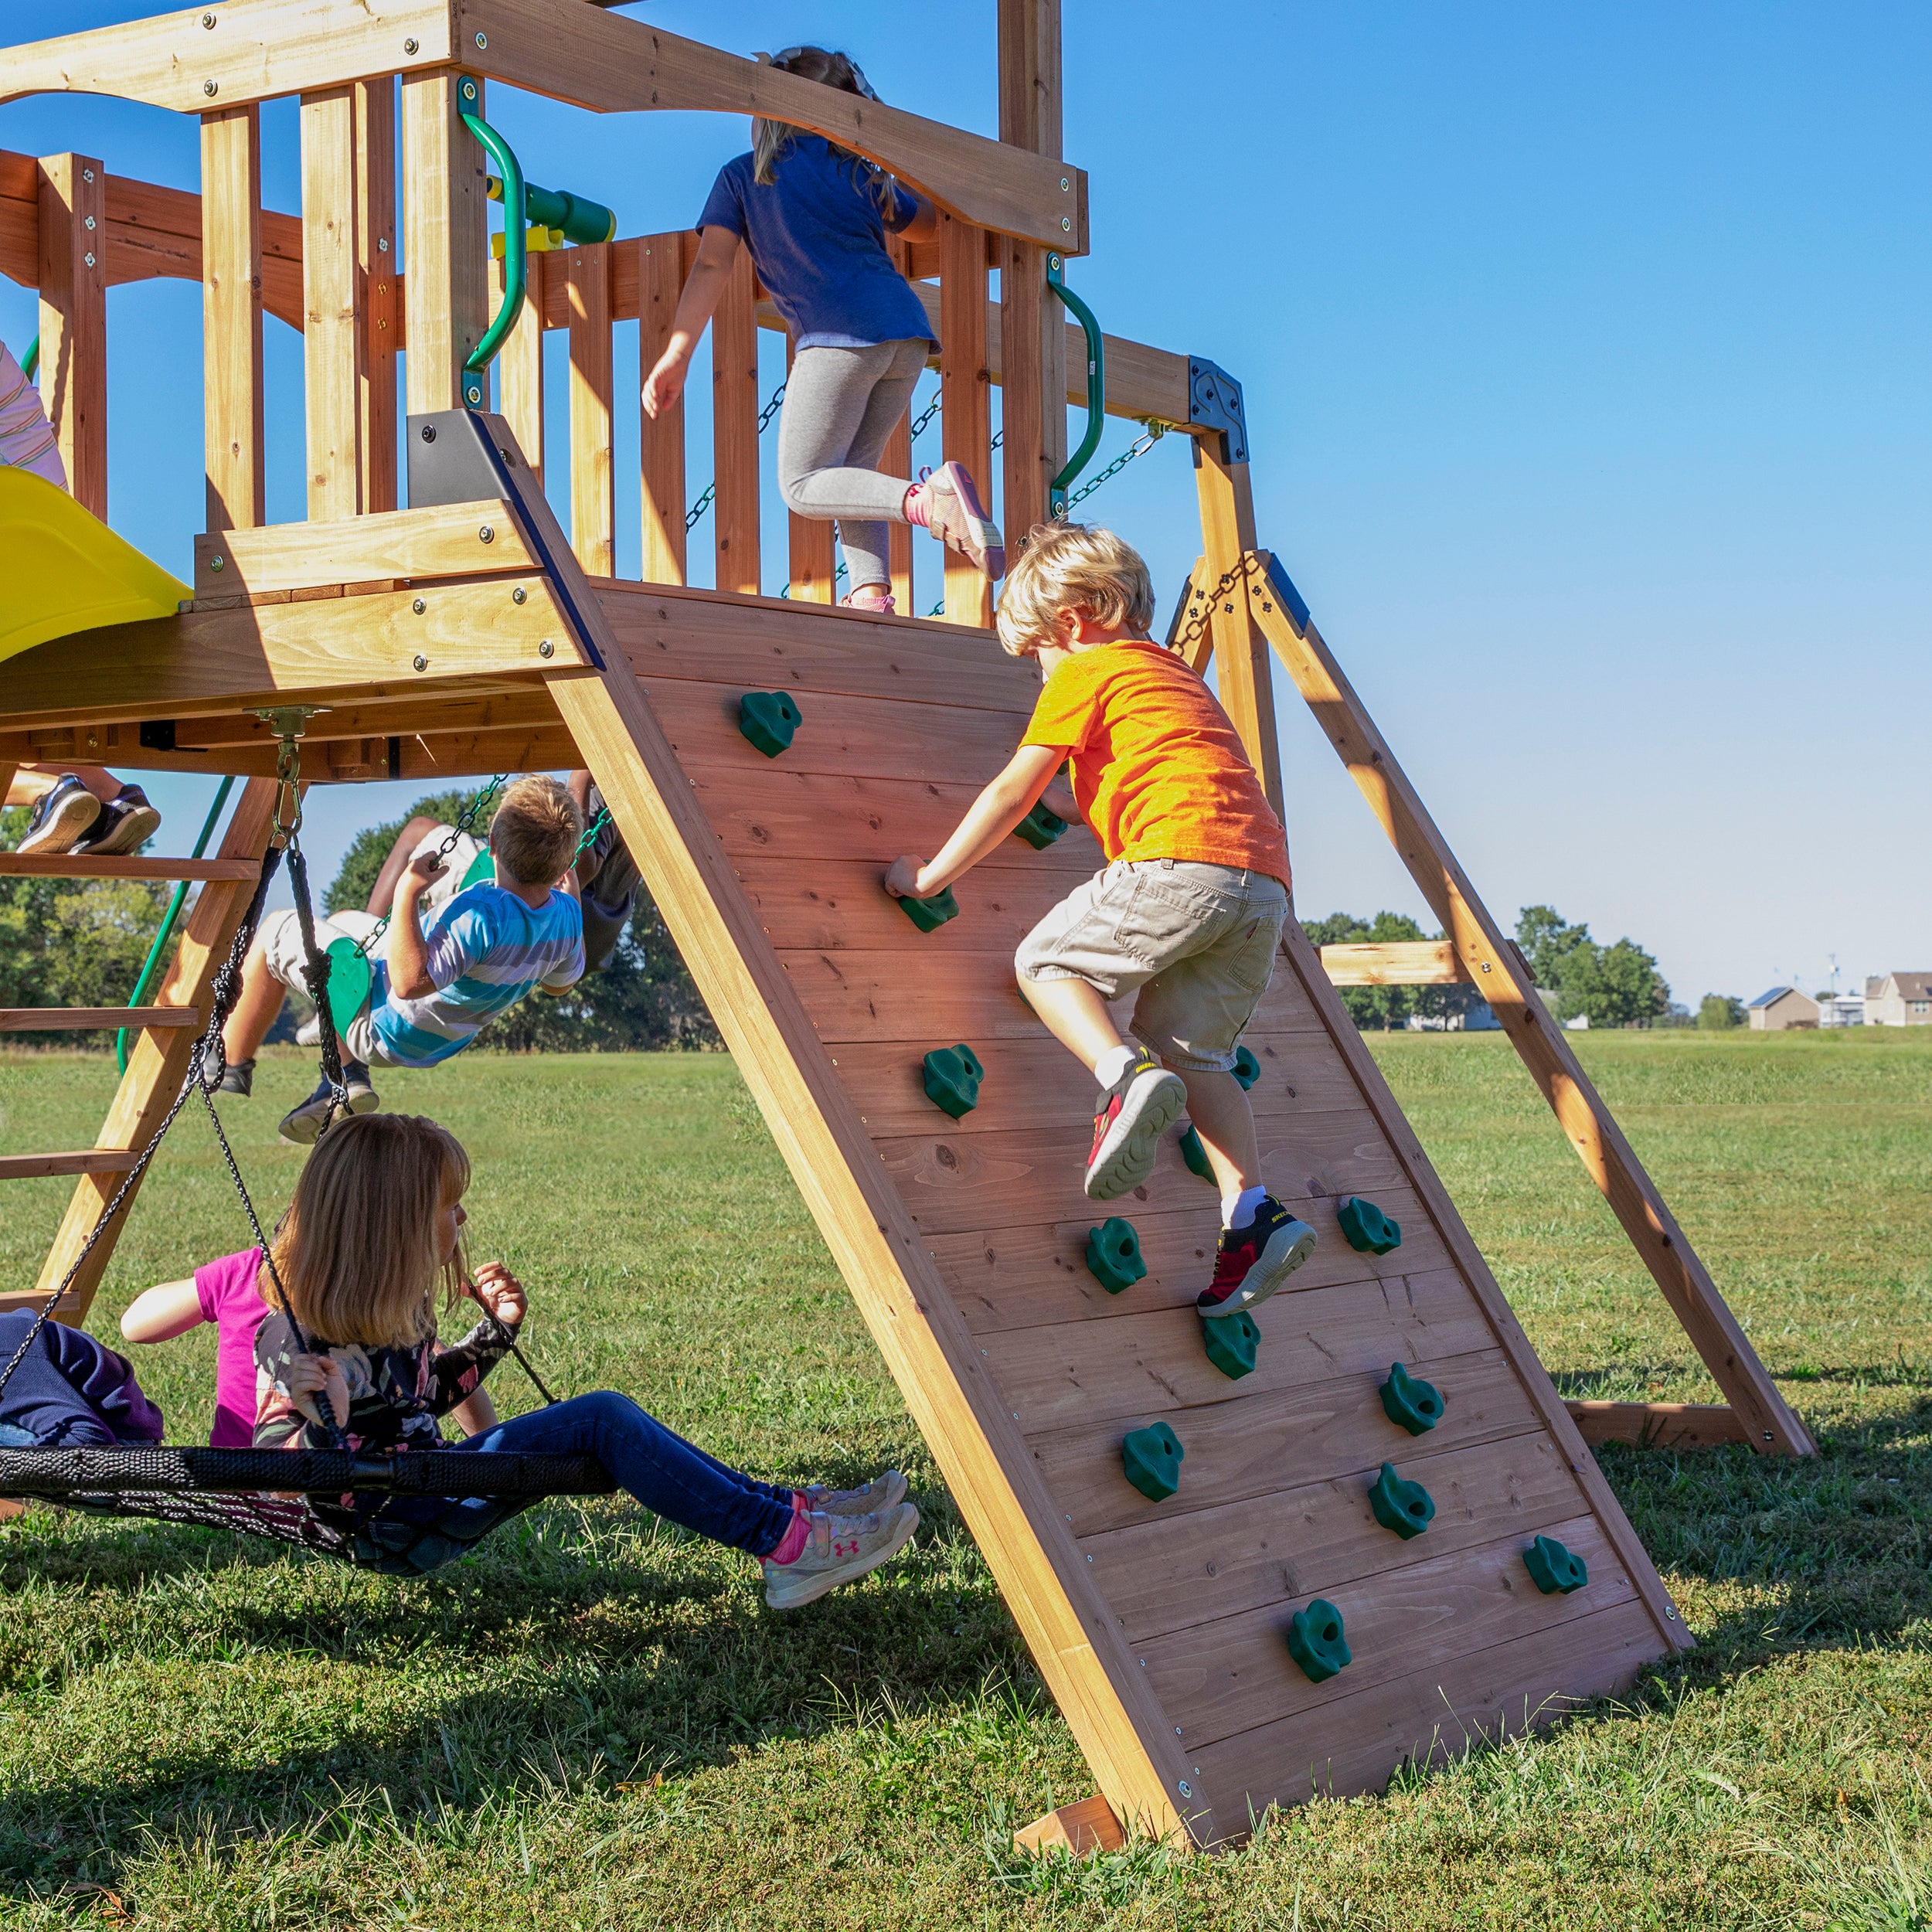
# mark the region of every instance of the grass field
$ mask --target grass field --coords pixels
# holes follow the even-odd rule
[[[435,1075],[386,1077],[385,1102],[445,1120],[473,1152],[473,1256],[502,1255],[533,1287],[532,1355],[564,1392],[620,1386],[717,1454],[773,1477],[845,1481],[893,1462],[910,1471],[925,1523],[910,1559],[790,1620],[763,1611],[749,1563],[604,1500],[547,1505],[439,1579],[403,1585],[206,1532],[31,1514],[0,1532],[0,1923],[297,1927],[1932,1927],[1932,1033],[1586,1036],[1579,1049],[1824,1453],[1800,1466],[1727,1452],[1605,1452],[1607,1475],[1685,1609],[1701,1648],[1549,1733],[1480,1749],[1386,1795],[1279,1814],[1239,1853],[1182,1860],[1146,1845],[1083,1865],[1027,1866],[1005,1849],[1012,1826],[1089,1790],[1083,1766],[726,1058],[467,1059]],[[1570,1393],[1712,1400],[1701,1369],[1502,1040],[1402,1035],[1369,1042],[1558,1383]],[[135,1290],[244,1244],[245,1230],[203,1121],[187,1116],[145,1189],[93,1324],[103,1333]],[[0,1057],[0,1149],[88,1145],[112,1086],[105,1059]],[[265,1212],[280,1208],[298,1168],[274,1122],[313,1076],[294,1055],[267,1057],[254,1101],[226,1111]],[[213,1338],[204,1331],[141,1357],[176,1440],[206,1439]],[[11,1183],[0,1237],[9,1285],[30,1282],[66,1185]],[[496,1386],[506,1410],[534,1400],[507,1363]]]

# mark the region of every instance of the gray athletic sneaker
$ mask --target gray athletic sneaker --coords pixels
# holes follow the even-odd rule
[[[326,1078],[322,1078],[310,1097],[284,1117],[278,1130],[282,1141],[295,1145],[311,1145],[317,1140],[330,1113],[332,1090]],[[346,1105],[338,1111],[351,1115],[376,1111],[380,1102],[370,1080],[367,1066],[344,1057],[342,1064],[348,1093]]]
[[[983,509],[972,478],[962,464],[947,461],[924,482],[927,528],[948,548],[957,551],[991,579],[997,580],[1005,574],[1005,550],[1001,531]]]
[[[810,1513],[811,1536],[803,1552],[793,1563],[781,1566],[766,1558],[763,1562],[767,1605],[779,1611],[798,1607],[869,1573],[896,1554],[910,1539],[920,1520],[915,1505],[903,1502],[889,1510],[855,1517],[834,1516],[817,1510]]]
[[[908,1486],[906,1477],[900,1471],[889,1469],[861,1488],[834,1492],[821,1485],[809,1485],[802,1491],[809,1510],[838,1516],[862,1516],[890,1510],[905,1500]]]
[[[210,1090],[216,1094],[250,1098],[252,1092],[252,1075],[256,1065],[255,1059],[252,1058],[240,1062],[226,1063],[220,1079]],[[183,1091],[190,1090],[196,1083],[192,1072],[183,1084]]]

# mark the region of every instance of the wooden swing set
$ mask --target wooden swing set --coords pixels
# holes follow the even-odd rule
[[[82,631],[0,662],[0,764],[68,760],[244,778],[213,857],[0,859],[0,874],[199,881],[174,960],[152,1003],[129,1009],[0,1012],[0,1029],[141,1029],[93,1148],[0,1156],[0,1177],[75,1176],[74,1194],[36,1287],[0,1294],[0,1307],[38,1305],[80,1256],[88,1231],[169,1108],[270,835],[278,727],[264,713],[304,713],[300,760],[305,784],[588,766],[1094,1774],[1100,1798],[1042,1821],[1029,1842],[1114,1842],[1122,1824],[1206,1845],[1238,1835],[1270,1804],[1380,1787],[1398,1766],[1626,1685],[1643,1665],[1689,1646],[1675,1608],[1585,1446],[1587,1440],[1746,1441],[1762,1451],[1815,1452],[1324,642],[1279,561],[1257,544],[1240,386],[1212,362],[1107,336],[1096,354],[1053,287],[1088,245],[1086,175],[1060,158],[1058,0],[998,0],[1001,139],[989,141],[569,0],[215,0],[206,9],[9,49],[0,96],[85,92],[193,113],[202,124],[199,196],[111,174],[98,158],[0,155],[0,270],[40,296],[39,382],[77,502],[105,516],[107,288],[156,275],[202,286],[207,528],[172,615]],[[614,410],[656,359],[695,239],[675,230],[531,252],[522,310],[500,352],[500,411],[471,365],[506,272],[492,260],[485,153],[471,126],[493,80],[604,113],[693,109],[761,114],[825,134],[930,196],[941,212],[937,242],[902,251],[944,346],[938,357],[944,455],[986,478],[994,457],[991,390],[1002,390],[999,454],[1009,532],[1046,515],[1066,464],[1066,402],[1089,400],[1087,364],[1104,370],[1097,401],[1190,439],[1202,554],[1170,639],[1217,688],[1279,808],[1272,665],[1278,659],[1342,756],[1443,925],[1427,954],[1369,970],[1468,979],[1499,1019],[1726,1398],[1724,1406],[1564,1403],[1556,1393],[1335,995],[1291,921],[1274,984],[1247,1037],[1272,1189],[1321,1233],[1315,1260],[1260,1312],[1258,1365],[1236,1379],[1206,1360],[1193,1308],[1212,1203],[1171,1148],[1131,1213],[1148,1273],[1114,1294],[1083,1259],[1093,1218],[1078,1185],[1091,1083],[1036,1022],[1012,982],[1012,945],[1046,908],[1098,863],[1080,828],[1036,852],[1017,842],[957,888],[962,916],[929,934],[916,930],[878,885],[886,862],[930,849],[1009,752],[1032,699],[1030,675],[990,636],[983,578],[948,562],[937,621],[835,609],[830,525],[792,519],[784,598],[763,595],[757,331],[780,325],[741,257],[713,324],[715,590],[685,583],[685,429],[679,410],[641,423],[641,577],[614,576]],[[263,314],[302,331],[308,517],[265,526]],[[543,334],[568,332],[570,532],[543,491]],[[260,103],[300,97],[302,206],[298,216],[261,206]],[[1187,1460],[1178,1494],[1152,1499],[1122,1478],[1126,1434],[1162,1423]],[[1318,1680],[1292,1661],[1283,1633],[1313,1603],[1345,1620],[1353,1661]],[[957,1119],[920,1083],[927,1049],[969,1043],[985,1067],[980,1104]],[[1367,1500],[1379,1464],[1427,1485],[1437,1515],[1427,1536],[1391,1535]],[[784,690],[801,715],[792,744],[769,759],[747,743],[738,713],[747,692]],[[1439,1386],[1440,1423],[1397,1429],[1379,1392],[1393,1361]],[[1525,1570],[1524,1538],[1554,1538],[1587,1565],[1588,1583],[1548,1590]],[[1337,1216],[1354,1196],[1372,1199],[1401,1224],[1401,1246],[1359,1250]],[[73,1278],[61,1318],[84,1321],[128,1207]],[[900,532],[893,587],[902,611],[916,608],[909,532]],[[614,326],[635,319],[640,367],[619,384]]]

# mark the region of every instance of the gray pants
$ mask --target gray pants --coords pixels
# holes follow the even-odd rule
[[[905,522],[902,503],[911,479],[883,475],[875,467],[895,426],[905,413],[931,349],[925,338],[910,338],[857,348],[811,347],[798,352],[789,374],[780,423],[777,471],[781,497],[793,513],[819,520],[838,520],[849,573],[848,590],[890,581],[886,522]]]

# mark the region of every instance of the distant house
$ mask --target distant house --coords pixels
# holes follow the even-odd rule
[[[1795,1028],[1815,1028],[1820,1022],[1818,1003],[1793,986],[1771,988],[1747,1004],[1748,1025],[1753,1030],[1784,1030]]]
[[[1871,1025],[1906,1026],[1932,1024],[1932,972],[1894,971],[1883,976],[1868,978],[1864,1005],[1866,1023]]]
[[[1866,998],[1862,993],[1821,995],[1818,1002],[1820,1012],[1819,1022],[1820,1028],[1828,1029],[1860,1026],[1866,1023]]]

